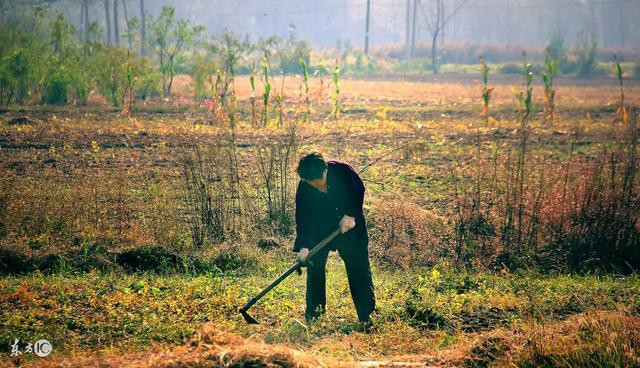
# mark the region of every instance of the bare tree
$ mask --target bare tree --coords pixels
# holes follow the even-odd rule
[[[438,74],[439,68],[437,57],[438,37],[443,33],[446,26],[450,21],[462,8],[466,4],[467,0],[462,1],[448,14],[445,13],[444,0],[431,0],[420,3],[420,8],[430,33],[431,37],[431,55],[432,69],[434,74]],[[425,10],[425,2],[428,7],[429,11]]]
[[[412,24],[411,35],[411,37],[410,58],[414,58],[416,40],[417,22],[416,23],[417,17],[417,9],[420,0],[413,0]]]
[[[113,3],[113,16],[114,24],[113,22],[114,28],[114,44],[118,45],[120,41],[119,19],[118,2],[118,0],[114,0]]]
[[[406,13],[405,34],[405,60],[408,60],[410,56],[410,43],[411,21],[411,0],[406,0]]]
[[[87,0],[82,0],[81,13],[81,19],[82,29],[81,38],[84,42],[89,40],[89,18],[88,13],[89,1]]]
[[[129,24],[129,20],[126,2],[125,0],[122,0],[122,5],[125,21],[125,23],[128,29]],[[130,50],[133,44],[133,37],[132,33],[127,30],[126,34],[128,39],[128,46]]]
[[[144,5],[144,0],[140,0],[140,9],[141,31],[141,55],[145,55],[146,32],[146,17]]]
[[[112,43],[111,20],[110,13],[110,4],[109,0],[104,0],[105,16],[106,24],[107,42],[110,46]]]

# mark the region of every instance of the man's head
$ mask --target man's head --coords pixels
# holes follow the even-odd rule
[[[302,180],[303,180],[317,189],[320,189],[325,186],[326,182],[327,164],[322,155],[316,151],[303,156],[300,160],[296,171]]]

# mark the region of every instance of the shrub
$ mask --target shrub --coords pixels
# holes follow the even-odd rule
[[[9,104],[13,98],[15,93],[14,86],[14,81],[7,67],[6,63],[2,62],[0,65],[0,106],[5,106]]]
[[[575,271],[590,271],[597,270],[630,273],[640,269],[640,230],[636,225],[640,217],[640,194],[637,182],[638,178],[638,163],[637,140],[638,134],[637,117],[631,121],[631,129],[627,142],[617,151],[603,153],[600,159],[590,164],[579,167],[580,173],[574,180],[583,184],[576,185],[570,202],[563,205],[567,210],[555,221],[551,221],[550,228],[553,238],[546,248],[553,253],[558,252],[569,268]]]
[[[510,63],[506,63],[501,66],[498,68],[498,72],[502,74],[522,74],[523,69],[521,64],[510,62]]]
[[[49,104],[66,104],[68,100],[69,89],[72,84],[72,79],[66,71],[62,68],[51,73],[46,79],[44,83],[44,87],[43,102]]]
[[[82,105],[86,105],[88,99],[91,92],[93,81],[93,77],[90,69],[88,65],[81,65],[74,73],[72,77],[72,87],[75,97],[76,103]]]
[[[403,60],[393,64],[392,69],[393,72],[402,73],[421,73],[426,71],[430,69],[430,63],[425,59],[412,59],[410,60]]]
[[[29,58],[26,50],[18,49],[11,55],[9,57],[7,61],[10,74],[15,81],[16,92],[15,97],[17,103],[23,103],[25,102],[29,92],[29,77],[32,67],[30,58]]]
[[[134,72],[137,79],[134,89],[134,93],[135,97],[146,101],[150,97],[156,97],[161,95],[161,88],[159,83],[160,77],[160,72],[154,71],[150,64],[150,59],[147,57],[140,57],[135,59]]]
[[[234,252],[230,252],[228,253],[222,253],[213,259],[213,263],[218,269],[224,272],[233,270],[242,269],[246,269],[254,263],[255,259],[248,258]]]
[[[215,69],[215,66],[212,61],[207,58],[207,56],[200,53],[196,53],[191,60],[191,65],[188,71],[189,74],[192,78],[192,84],[194,92],[194,100],[199,101],[207,97],[210,93],[209,88],[211,75]]]
[[[38,271],[50,274],[57,273],[85,273],[94,270],[106,271],[112,269],[113,263],[109,256],[101,251],[88,253],[81,250],[77,251],[64,253],[49,253],[38,256],[34,260],[35,266]]]
[[[404,310],[408,318],[409,324],[418,329],[436,329],[452,327],[452,323],[444,316],[421,298],[419,294],[416,290],[412,290],[410,297],[405,301]]]
[[[239,167],[234,137],[224,136],[215,143],[202,146],[194,146],[192,152],[186,152],[182,159],[182,176],[187,207],[188,224],[191,231],[192,245],[197,248],[201,248],[210,243],[221,243],[225,241],[237,240],[241,232],[247,235],[248,229],[244,221],[254,223],[258,221],[256,208],[252,202],[253,198],[240,198],[239,191],[242,184],[239,178],[244,178],[239,173]]]
[[[301,58],[308,66],[310,61],[310,48],[307,42],[303,40],[289,40],[282,49],[278,51],[277,58],[278,67],[281,72],[289,73],[302,74],[302,69],[300,63]]]
[[[346,55],[343,61],[342,70],[343,68],[344,73],[363,74],[374,73],[380,69],[380,68],[376,60],[372,56],[367,55],[360,51],[355,51]],[[419,69],[419,63],[408,63],[409,69],[418,66]],[[402,69],[403,65],[398,68]],[[425,66],[425,70],[427,69]]]
[[[570,269],[580,271],[600,270],[627,273],[640,269],[640,231],[636,228],[635,223],[640,214],[636,211],[640,202],[637,193],[629,193],[630,197],[619,188],[608,187],[607,174],[616,175],[593,168],[596,172],[590,180],[588,187],[581,195],[585,201],[583,206],[570,214],[570,221],[568,229],[557,238],[554,245],[565,253],[566,261]]]
[[[0,216],[0,240],[4,239],[7,235],[7,228],[6,228],[4,215]],[[5,196],[0,194],[0,213],[6,213],[7,203]]]
[[[265,225],[274,233],[280,235],[290,235],[294,226],[294,203],[295,196],[296,178],[291,175],[291,163],[295,161],[295,157],[297,153],[297,142],[294,135],[290,135],[290,139],[281,141],[273,144],[262,147],[258,150],[259,193],[264,201],[264,207],[266,207]]]
[[[130,271],[151,271],[160,273],[165,272],[172,268],[175,268],[178,262],[178,256],[161,246],[152,245],[154,246],[146,246],[138,247],[119,253],[116,258],[117,263],[121,265]]]
[[[257,258],[246,252],[244,252],[237,248],[229,249],[219,249],[217,254],[213,255],[195,251],[191,252],[185,251],[176,252],[159,245],[148,245],[135,248],[116,254],[116,262],[126,270],[132,272],[152,272],[163,274],[176,272],[193,274],[217,273],[241,269],[246,269],[256,264]]]
[[[111,103],[114,107],[118,107],[122,105],[126,66],[128,59],[126,49],[122,47],[114,47],[112,48],[107,48],[101,51],[98,56],[98,63],[99,67],[97,77],[97,81],[101,94],[108,98]]]
[[[556,61],[559,65],[565,62],[567,58],[567,51],[565,45],[565,41],[560,32],[554,32],[551,40],[547,48],[549,54],[552,59]]]
[[[92,270],[105,270],[112,269],[114,265],[113,258],[99,242],[88,243],[74,250],[51,252],[52,251],[38,252],[42,245],[37,242],[31,242],[30,248],[20,249],[4,247],[0,247],[0,274],[14,275],[15,274],[25,274],[36,271],[47,273],[64,272],[88,272]]]
[[[596,74],[597,64],[598,43],[595,35],[582,30],[578,35],[574,53],[576,61],[577,74],[581,77],[589,77]]]
[[[523,74],[524,68],[521,63],[514,63],[510,62],[504,64],[498,68],[498,72],[502,74]],[[532,72],[537,73],[541,73],[544,69],[544,65],[539,63],[532,63]]]
[[[577,72],[577,70],[578,66],[576,61],[572,60],[571,61],[567,61],[561,64],[560,63],[559,69],[562,74],[573,74]]]
[[[14,247],[10,247],[0,246],[0,275],[21,274],[27,273],[33,270],[33,263],[31,257],[24,252],[19,251]]]

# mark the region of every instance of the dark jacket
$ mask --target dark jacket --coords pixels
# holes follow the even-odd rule
[[[336,160],[327,160],[327,193],[321,192],[302,180],[298,184],[296,194],[296,238],[293,250],[298,251],[302,248],[312,248],[337,228],[341,218],[345,215],[354,217],[356,221],[356,226],[346,233],[339,236],[329,245],[329,249],[335,250],[339,245],[349,243],[356,243],[349,246],[365,245],[368,240],[366,225],[363,213],[363,204],[365,188],[361,179],[353,167],[347,163]]]

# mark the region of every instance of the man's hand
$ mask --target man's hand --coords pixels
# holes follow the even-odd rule
[[[340,228],[341,233],[343,234],[355,227],[355,218],[350,216],[344,215],[340,222],[339,226]]]
[[[302,248],[298,253],[298,255],[296,260],[297,262],[301,262],[303,265],[306,261],[306,259],[309,253],[309,249],[307,248]]]

